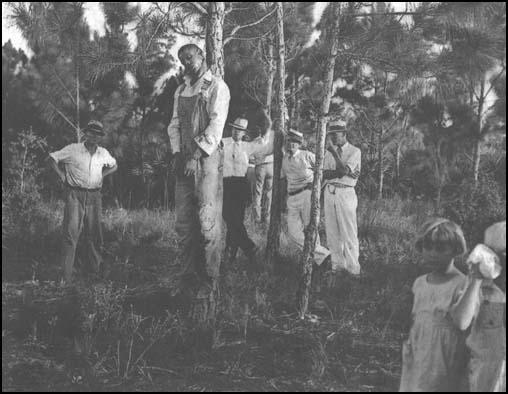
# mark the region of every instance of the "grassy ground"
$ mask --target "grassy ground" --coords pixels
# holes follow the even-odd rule
[[[223,266],[220,314],[213,349],[205,350],[196,345],[199,341],[185,321],[185,308],[180,308],[178,297],[157,290],[134,302],[128,301],[130,288],[170,285],[179,269],[176,253],[173,214],[169,212],[110,210],[105,213],[106,280],[98,282],[84,279],[74,291],[62,289],[53,282],[58,276],[58,234],[62,210],[60,205],[48,207],[41,226],[31,230],[24,242],[3,234],[2,281],[2,385],[4,390],[80,391],[91,390],[118,391],[212,391],[392,391],[397,389],[400,370],[400,341],[406,330],[411,306],[410,285],[421,272],[411,245],[416,229],[429,215],[431,208],[425,204],[394,200],[374,202],[359,201],[360,262],[363,270],[362,276],[332,275],[326,276],[320,289],[314,287],[311,302],[311,318],[303,322],[296,320],[295,299],[298,275],[298,256],[283,243],[280,258],[273,272],[246,272],[246,262],[241,252],[236,266]],[[266,228],[254,226],[248,217],[248,232],[261,247],[266,243]],[[83,269],[87,265],[78,258]],[[62,304],[54,300],[67,300]]]

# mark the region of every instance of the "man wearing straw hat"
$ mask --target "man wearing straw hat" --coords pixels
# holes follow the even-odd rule
[[[357,218],[356,214],[357,204],[357,198],[355,188],[361,168],[361,150],[347,142],[347,133],[344,122],[338,121],[333,121],[328,124],[327,139],[327,150],[325,154],[323,166],[324,194],[324,207],[327,244],[331,252],[331,260],[332,270],[344,269],[353,274],[360,274],[359,253],[359,243],[357,233]]]
[[[244,223],[245,210],[249,200],[250,187],[246,176],[249,164],[249,157],[254,154],[260,157],[272,154],[274,134],[268,116],[265,116],[265,125],[266,131],[263,136],[258,138],[251,142],[243,141],[243,137],[247,131],[248,120],[240,117],[230,124],[232,128],[232,137],[223,139],[224,145],[224,195],[223,216],[227,226],[226,249],[226,259],[231,262],[235,259],[238,248],[242,249],[252,267],[256,264],[256,246],[247,233]]]
[[[91,120],[83,131],[85,138],[84,142],[71,144],[56,152],[50,153],[50,164],[66,187],[66,202],[64,210],[62,253],[62,264],[64,272],[62,281],[67,284],[71,284],[76,248],[80,234],[84,229],[90,266],[95,275],[99,273],[101,262],[102,232],[101,226],[102,202],[101,189],[104,177],[116,171],[117,167],[116,161],[107,150],[99,145],[105,135],[103,126],[99,121]],[[64,169],[59,168],[61,164]]]
[[[175,228],[179,241],[182,261],[184,265],[185,277],[200,287],[200,292],[206,298],[206,288],[213,284],[213,280],[218,278],[222,252],[222,177],[223,159],[222,136],[229,109],[230,94],[229,89],[225,82],[208,70],[203,51],[194,44],[186,44],[179,49],[178,56],[185,69],[184,83],[177,88],[174,98],[173,117],[167,129],[173,155],[173,169],[176,175],[176,224]]]
[[[303,134],[295,130],[291,129],[288,133],[286,147],[286,153],[283,158],[281,172],[281,178],[285,178],[287,183],[287,222],[288,228],[287,233],[289,241],[302,251],[305,237],[304,233],[305,227],[310,223],[311,209],[311,193],[313,181],[315,161],[315,155],[311,152],[300,149],[303,142]],[[315,262],[319,267],[325,260],[329,260],[330,251],[319,244],[319,235],[318,237],[314,253]]]

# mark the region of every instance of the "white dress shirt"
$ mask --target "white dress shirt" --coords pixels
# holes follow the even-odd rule
[[[314,171],[313,168],[315,165],[315,156],[313,152],[298,149],[292,157],[286,152],[282,161],[281,178],[287,178],[287,191],[291,193],[300,189],[313,182]]]
[[[361,153],[360,149],[354,146],[347,141],[342,147],[341,160],[346,166],[350,168],[351,172],[360,171],[361,169]],[[332,184],[336,183],[354,187],[357,183],[357,179],[353,178],[346,174],[344,177],[327,180],[326,183]],[[323,167],[324,170],[336,170],[336,164],[334,156],[330,152],[326,151],[324,158]]]
[[[68,145],[59,151],[49,153],[56,163],[63,163],[65,168],[66,181],[70,186],[91,189],[101,188],[103,179],[102,172],[104,166],[110,168],[116,166],[116,161],[105,148],[98,146],[94,155],[90,154],[84,143],[76,143]]]
[[[182,91],[179,85],[175,93],[174,100],[173,117],[167,129],[170,141],[171,147],[173,153],[180,152],[180,124],[178,116],[178,99],[180,95],[184,97],[191,97],[202,93],[202,87],[204,80],[211,85],[206,91],[205,99],[207,103],[206,107],[210,121],[205,130],[194,139],[201,149],[209,155],[214,152],[221,140],[229,108],[230,94],[228,86],[222,79],[215,76],[208,70],[191,86],[189,76],[185,76],[185,86]]]
[[[223,176],[224,178],[233,176],[238,177],[243,177],[246,175],[249,165],[249,158],[251,155],[262,156],[266,156],[272,154],[273,150],[273,141],[274,135],[273,130],[268,130],[266,134],[262,137],[258,137],[253,142],[241,141],[236,141],[231,137],[223,139],[224,149],[224,155]]]

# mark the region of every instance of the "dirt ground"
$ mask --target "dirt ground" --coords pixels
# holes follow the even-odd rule
[[[78,329],[79,312],[83,306],[83,295],[92,288],[130,289],[159,284],[159,289],[131,307],[141,316],[159,316],[168,310],[177,315],[176,299],[160,289],[170,287],[179,269],[174,246],[156,237],[127,245],[116,240],[114,234],[106,235],[107,263],[106,280],[85,279],[74,289],[62,289],[52,281],[2,281],[2,387],[4,391],[301,391],[397,391],[400,372],[400,344],[403,338],[410,309],[409,287],[418,273],[417,265],[406,262],[394,261],[390,263],[374,261],[372,247],[362,242],[362,276],[353,277],[346,274],[323,276],[320,285],[314,284],[309,318],[299,322],[296,314],[297,258],[281,257],[272,273],[247,271],[245,258],[240,254],[236,265],[223,267],[223,279],[221,285],[221,313],[213,349],[207,351],[178,344],[172,339],[162,339],[147,353],[146,358],[128,376],[99,364],[97,355],[86,355],[78,349],[72,331]],[[57,268],[49,264],[47,271],[54,272]],[[52,276],[42,271],[40,278]]]

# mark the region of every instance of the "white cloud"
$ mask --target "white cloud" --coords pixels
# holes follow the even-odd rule
[[[313,27],[317,25],[319,22],[321,18],[324,11],[329,4],[329,2],[316,2],[314,6],[314,11],[313,9],[314,16],[313,14],[314,19],[313,23]]]
[[[93,37],[93,33],[97,32],[100,37],[105,36],[105,16],[99,2],[84,2],[84,18],[89,26],[90,30],[91,38]]]
[[[9,18],[11,14],[8,7],[7,2],[2,2],[2,45],[11,40],[13,47],[19,49],[23,50],[28,57],[33,56],[33,53],[29,47],[21,32],[14,24]]]
[[[137,87],[138,86],[136,77],[129,71],[126,71],[125,74],[125,80],[128,86],[132,89]]]
[[[157,80],[154,85],[154,90],[152,94],[153,96],[157,96],[161,94],[164,88],[165,83],[173,76],[177,75],[179,70],[176,68],[172,68],[172,69],[160,76]]]

